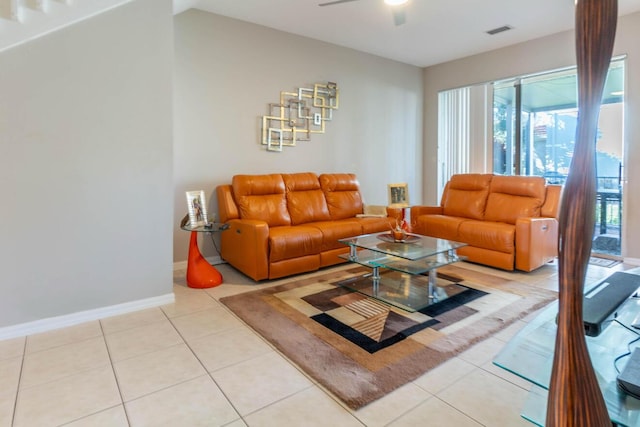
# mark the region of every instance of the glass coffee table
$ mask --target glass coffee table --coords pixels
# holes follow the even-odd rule
[[[616,319],[606,322],[603,331],[597,336],[585,336],[590,359],[612,422],[614,426],[640,426],[640,400],[624,393],[617,385],[617,376],[629,361],[628,355],[638,346],[638,331],[631,326],[640,321],[640,298],[630,297],[616,309]],[[539,426],[545,426],[548,392],[553,366],[557,328],[556,319],[558,311],[558,301],[554,301],[529,322],[507,343],[493,361],[494,364],[524,379],[532,384],[529,394],[521,413],[523,418]],[[603,280],[585,285],[585,295],[589,293],[604,281]],[[640,275],[640,267],[625,271],[625,273]]]
[[[414,234],[408,234],[404,240],[395,241],[390,233],[376,233],[338,240],[339,242],[349,246],[350,252],[339,256],[344,259],[370,268],[372,272],[339,282],[339,285],[387,303],[407,311],[414,312],[464,291],[465,287],[455,284],[439,285],[437,281],[437,268],[462,260],[456,253],[456,249],[467,245],[463,243]]]

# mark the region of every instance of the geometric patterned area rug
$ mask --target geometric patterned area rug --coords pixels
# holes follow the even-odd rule
[[[296,278],[278,285],[223,298],[219,300],[309,375],[353,409],[358,409],[422,375],[443,362],[533,311],[556,299],[558,293],[517,282],[503,277],[450,266],[439,269],[438,286],[446,286],[456,283],[463,286],[465,290],[441,302],[412,313],[385,304],[335,284],[339,281],[371,271],[360,266],[323,271],[318,274]]]

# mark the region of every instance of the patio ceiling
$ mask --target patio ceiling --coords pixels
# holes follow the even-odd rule
[[[577,107],[577,80],[574,68],[565,72],[557,72],[541,75],[521,78],[523,106],[523,110],[528,112],[551,111]],[[624,70],[622,60],[614,63],[608,75],[603,94],[603,104],[614,103],[623,101],[624,81]],[[501,97],[509,102],[513,102],[514,91],[502,91]],[[516,79],[497,83],[495,88],[514,86]]]

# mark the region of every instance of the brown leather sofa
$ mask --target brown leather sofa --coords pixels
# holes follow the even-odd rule
[[[558,239],[558,216],[562,187],[558,185],[546,185],[543,177],[503,176],[488,174],[459,174],[451,177],[444,190],[440,206],[412,206],[411,211],[412,232],[469,244],[457,250],[458,255],[466,257],[468,261],[508,270],[532,271],[557,257]]]
[[[387,209],[387,217],[363,216],[363,202],[356,177],[352,174],[317,174],[306,173],[257,175],[235,175],[230,185],[219,185],[216,189],[220,221],[229,225],[229,229],[221,234],[221,257],[234,267],[255,280],[272,279],[315,270],[346,261],[337,255],[348,252],[348,246],[339,243],[338,239],[376,232],[388,231],[390,226],[401,213],[399,209]]]

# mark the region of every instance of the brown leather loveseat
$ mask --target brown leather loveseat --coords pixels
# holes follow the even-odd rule
[[[256,175],[237,175],[233,177],[231,185],[221,185],[216,188],[220,221],[229,225],[229,229],[221,234],[221,257],[234,267],[255,280],[272,279],[315,270],[346,261],[337,254],[348,253],[348,247],[337,240],[363,234],[387,231],[400,213],[392,209],[387,209],[387,215],[393,214],[395,218],[363,215],[363,202],[356,177],[352,174],[317,174],[307,173]]]
[[[458,255],[466,257],[468,261],[508,270],[532,271],[557,257],[558,239],[558,215],[562,187],[558,185],[545,185],[545,178],[528,176],[503,176],[488,174],[458,174],[451,177],[444,190],[440,206],[415,206],[411,208],[411,224],[415,233],[461,242],[469,244],[457,250]]]

